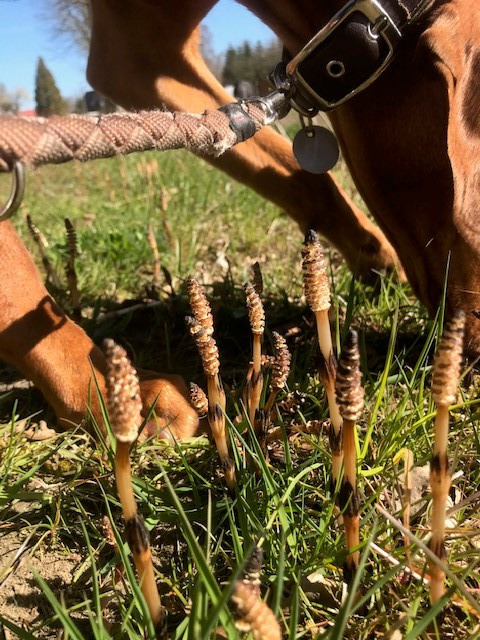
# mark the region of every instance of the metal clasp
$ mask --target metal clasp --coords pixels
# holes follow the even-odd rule
[[[13,166],[12,181],[10,194],[5,204],[0,209],[0,222],[9,219],[19,208],[22,202],[25,190],[25,173],[24,166],[21,162],[16,161]]]

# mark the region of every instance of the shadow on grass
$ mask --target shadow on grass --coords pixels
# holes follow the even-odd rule
[[[81,325],[98,345],[107,337],[112,338],[125,347],[136,366],[164,373],[178,373],[188,380],[203,385],[204,378],[199,357],[193,342],[185,327],[185,318],[190,312],[185,284],[177,292],[168,294],[155,288],[149,290],[149,296],[117,303],[99,299],[90,302],[94,318],[82,320]],[[251,335],[245,303],[243,287],[234,284],[229,276],[206,288],[214,316],[215,336],[219,347],[222,377],[227,386],[238,386],[242,384],[251,358]],[[286,336],[293,358],[291,378],[301,388],[308,373],[314,373],[316,366],[317,344],[314,317],[304,304],[281,291],[274,295],[265,292],[262,297],[266,314],[265,352],[272,353],[271,332],[276,331]],[[54,422],[54,417],[45,404],[40,393],[34,389],[12,390],[0,398],[0,420],[10,420],[16,402],[18,415],[22,418],[41,412],[41,417]],[[384,364],[391,332],[381,327],[377,330],[366,323],[359,327],[354,319],[361,336],[361,342],[364,346],[364,361],[371,373],[380,372]],[[423,338],[414,327],[399,330],[395,349],[407,366],[415,364],[423,346]],[[2,372],[2,380],[14,380],[19,378],[11,368],[5,367]],[[375,299],[379,292],[377,287],[369,288],[370,298]]]

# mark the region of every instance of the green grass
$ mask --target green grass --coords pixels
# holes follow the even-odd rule
[[[250,355],[250,338],[242,288],[252,262],[258,259],[264,271],[267,326],[287,334],[294,361],[288,390],[279,401],[296,394],[291,413],[279,409],[276,424],[283,426],[326,417],[326,401],[315,371],[315,331],[312,317],[303,303],[300,265],[301,233],[281,211],[192,156],[179,152],[100,161],[83,166],[46,167],[29,178],[26,200],[14,224],[35,254],[25,223],[27,212],[49,240],[48,254],[63,278],[66,248],[63,220],[68,216],[76,225],[81,253],[77,266],[86,329],[97,341],[108,335],[127,345],[137,365],[180,373],[204,386],[199,360],[182,321],[188,309],[183,279],[192,272],[205,282],[214,309],[232,435],[239,472],[239,490],[231,496],[224,489],[215,451],[203,436],[169,448],[149,440],[133,453],[134,483],[140,510],[151,533],[157,579],[168,614],[171,639],[212,638],[221,625],[229,639],[238,638],[227,603],[231,587],[254,543],[264,548],[263,594],[278,616],[286,638],[393,638],[397,627],[404,638],[478,638],[478,614],[469,600],[478,596],[478,488],[480,481],[477,388],[471,375],[453,412],[450,451],[456,498],[462,501],[448,543],[450,567],[456,580],[447,582],[456,601],[441,603],[442,613],[434,624],[426,587],[418,579],[407,583],[403,576],[405,553],[401,532],[376,509],[377,503],[401,519],[398,497],[400,465],[393,460],[405,446],[412,450],[418,467],[428,463],[432,446],[433,407],[429,391],[429,370],[438,328],[395,275],[383,276],[373,289],[356,283],[334,250],[329,250],[338,346],[349,323],[359,329],[366,399],[365,418],[359,424],[358,445],[362,518],[361,600],[341,599],[341,569],[345,555],[341,528],[336,524],[333,499],[329,489],[329,455],[326,437],[297,437],[276,443],[267,465],[255,439],[244,433],[246,422],[232,422],[241,412],[241,387]],[[142,638],[153,633],[123,537],[123,522],[113,479],[111,446],[76,430],[43,442],[29,442],[14,429],[19,419],[38,411],[53,420],[36,392],[11,392],[1,397],[0,461],[0,625],[19,638]],[[152,287],[152,254],[145,234],[149,223],[154,229],[164,271],[158,287]],[[413,534],[421,541],[427,540],[429,494],[426,487],[418,498],[421,509],[413,523]],[[130,300],[158,300],[158,306],[130,314],[100,318]],[[162,216],[160,186],[170,193],[166,219],[172,234],[166,233]],[[425,570],[424,552],[415,543],[410,547],[418,573]],[[256,460],[262,474],[249,472],[240,445]],[[105,515],[110,519],[117,548],[108,543],[103,524]],[[383,558],[372,542],[399,561],[398,567]],[[146,165],[153,161],[154,188],[148,186]],[[356,198],[343,167],[338,176]],[[0,189],[5,194],[8,181],[2,177]]]

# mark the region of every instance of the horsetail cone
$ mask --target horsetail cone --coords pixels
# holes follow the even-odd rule
[[[264,333],[265,325],[265,312],[259,295],[251,282],[247,282],[244,286],[245,291],[248,314],[252,332],[255,335],[261,335]]]
[[[259,595],[260,591],[261,582],[260,580],[263,562],[263,550],[259,547],[255,547],[242,572],[242,580],[244,583],[250,585]]]
[[[219,371],[219,356],[216,341],[208,330],[203,328],[201,324],[193,317],[187,315],[186,320],[187,327],[190,333],[193,338],[199,352],[202,362],[202,364],[206,377],[213,377],[217,375]]]
[[[285,338],[275,331],[271,333],[273,337],[275,355],[272,367],[272,372],[271,385],[273,389],[282,389],[285,385],[290,371],[291,359],[291,355],[288,349]]]
[[[330,291],[324,258],[316,232],[309,230],[305,236],[304,247],[302,251],[302,262],[304,281],[304,288],[305,294],[308,304],[314,313],[330,309]]]
[[[195,319],[209,335],[213,335],[213,317],[210,305],[207,298],[203,286],[192,276],[187,277],[187,290],[192,313]]]
[[[142,422],[141,410],[142,404],[137,373],[131,364],[124,349],[112,340],[108,339],[103,342],[103,349],[106,360],[106,396],[107,406],[111,422],[111,426],[116,439],[120,442],[126,444],[133,443],[138,435],[138,430]]]
[[[78,243],[77,234],[76,230],[71,221],[66,217],[64,221],[67,235],[67,243],[70,259],[77,257],[78,253]]]
[[[360,358],[358,347],[358,335],[356,331],[350,330],[345,343],[338,363],[335,388],[336,394],[336,398],[341,415],[344,420],[355,422],[360,419],[364,408],[364,390],[361,383]]]
[[[263,292],[263,277],[259,262],[255,262],[252,266],[252,283],[255,289],[259,296],[261,296]]]
[[[235,624],[239,630],[246,633],[251,633],[254,640],[281,640],[282,636],[280,626],[272,610],[260,597],[260,577],[262,565],[262,551],[257,548],[247,563],[241,579],[236,581],[232,597],[238,618]]]
[[[190,396],[192,404],[195,409],[200,417],[206,416],[208,412],[208,398],[203,389],[194,383],[190,383]]]
[[[447,324],[435,355],[432,380],[432,395],[436,405],[448,406],[454,404],[458,390],[458,383],[462,361],[465,324],[465,313],[462,311],[458,311]]]

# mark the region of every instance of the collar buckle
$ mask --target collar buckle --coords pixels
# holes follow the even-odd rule
[[[289,85],[289,96],[293,107],[304,115],[310,116],[319,111],[328,111],[338,107],[372,84],[391,62],[402,36],[401,32],[390,15],[378,0],[351,0],[319,31],[286,66],[286,79]]]

